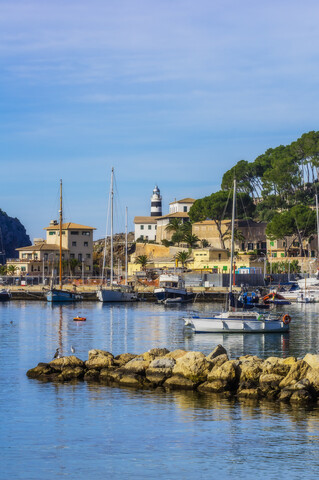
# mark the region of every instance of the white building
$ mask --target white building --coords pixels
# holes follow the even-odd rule
[[[180,213],[188,213],[191,207],[194,203],[196,199],[188,198],[184,198],[184,199],[172,202],[169,205],[169,214]]]
[[[158,217],[153,216],[147,217],[149,216],[138,216],[134,218],[135,232],[135,241],[140,238],[149,241],[156,241],[157,221]]]

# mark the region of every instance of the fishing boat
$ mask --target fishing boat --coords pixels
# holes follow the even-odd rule
[[[232,213],[231,232],[231,248],[230,267],[229,290],[228,303],[229,307],[227,311],[203,317],[195,314],[184,318],[185,326],[189,327],[196,333],[264,333],[285,332],[289,331],[289,325],[292,318],[288,315],[273,315],[269,314],[265,315],[254,311],[239,311],[231,307],[232,287],[232,281],[234,261],[234,230],[235,222],[236,188],[236,180],[234,180]]]
[[[291,303],[290,301],[285,298],[280,294],[279,294],[276,292],[271,292],[263,297],[263,301],[265,304],[284,305],[290,305]]]
[[[76,293],[62,288],[62,223],[63,219],[62,202],[62,180],[60,180],[60,199],[59,222],[59,282],[59,287],[55,288],[52,281],[51,287],[47,293],[47,302],[73,302],[81,300],[82,296]]]
[[[159,276],[159,287],[154,289],[154,294],[156,297],[158,302],[166,304],[175,303],[181,303],[192,302],[194,299],[194,293],[188,291],[185,287],[185,283],[180,275],[168,274],[163,274]]]
[[[113,237],[113,231],[114,227],[113,223],[113,211],[114,189],[114,169],[112,166],[111,177],[110,202],[111,210],[111,229],[110,236],[111,246],[110,271],[110,288],[103,288],[103,276],[105,268],[106,252],[106,243],[107,235],[105,238],[102,273],[101,285],[98,291],[96,292],[98,300],[104,303],[111,302],[133,302],[139,299],[132,289],[127,283],[127,253],[128,249],[127,234],[127,209],[126,207],[125,236],[125,285],[114,284],[113,277],[113,260],[114,256]]]

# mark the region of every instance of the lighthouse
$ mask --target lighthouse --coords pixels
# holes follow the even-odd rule
[[[160,195],[160,191],[157,185],[154,189],[153,191],[153,195],[151,197],[151,216],[162,216],[162,196]]]

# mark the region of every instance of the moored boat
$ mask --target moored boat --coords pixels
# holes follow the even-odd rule
[[[11,299],[11,292],[9,290],[3,289],[1,290],[0,291],[0,301],[7,301]]]
[[[159,287],[154,289],[154,293],[159,303],[168,303],[174,301],[180,303],[192,302],[194,299],[194,293],[189,291],[185,287],[185,283],[180,275],[168,274],[163,274],[159,276]]]

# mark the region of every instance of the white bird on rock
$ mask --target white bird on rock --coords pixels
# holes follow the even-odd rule
[[[72,345],[71,347],[71,353],[74,354],[75,353],[75,349]]]

